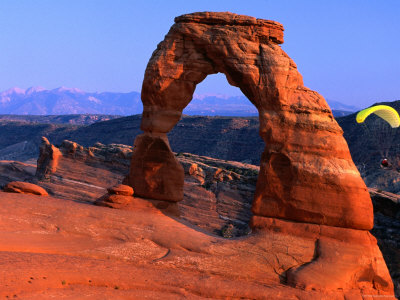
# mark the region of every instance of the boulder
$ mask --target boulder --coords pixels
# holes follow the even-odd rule
[[[126,196],[131,196],[135,193],[134,192],[133,188],[127,185],[121,184],[114,186],[107,189],[108,193],[112,195],[112,194]]]
[[[105,194],[105,195],[101,197],[93,203],[95,204],[95,205],[108,207],[113,208],[120,208],[132,202],[133,198],[134,197],[124,195],[110,194]]]
[[[16,181],[14,181],[9,183],[5,186],[3,190],[6,192],[14,193],[31,194],[37,195],[46,196],[48,195],[47,191],[38,185],[26,182]]]

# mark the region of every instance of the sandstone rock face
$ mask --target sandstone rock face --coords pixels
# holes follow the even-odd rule
[[[29,183],[27,182],[16,181],[8,183],[4,188],[4,191],[7,192],[15,193],[32,194],[36,195],[47,196],[48,194],[46,190],[39,186],[35,184]]]
[[[176,159],[170,148],[167,137],[165,133],[155,135],[150,133],[146,133],[136,137],[132,157],[134,157],[131,162],[131,170],[129,176],[129,183],[134,188],[136,195],[147,198],[177,202],[183,199],[183,191],[184,175],[183,168]]]
[[[341,129],[336,122],[324,98],[317,93],[306,88],[295,64],[279,46],[283,41],[283,27],[279,23],[230,13],[202,12],[177,17],[169,32],[154,52],[146,69],[142,90],[143,112],[141,128],[145,133],[135,140],[136,148],[132,158],[129,183],[138,193],[150,198],[174,201],[182,200],[183,175],[172,156],[165,136],[179,120],[183,110],[191,101],[196,85],[205,79],[209,74],[224,73],[231,85],[239,87],[244,94],[258,109],[260,121],[260,134],[266,145],[261,161],[261,168],[253,204],[253,213],[259,216],[280,218],[290,220],[349,228],[369,230],[373,225],[373,214],[371,201],[366,187],[353,163]],[[163,159],[159,155],[160,151],[154,145],[162,149]],[[152,144],[150,154],[148,148]]]
[[[46,137],[42,137],[42,142],[39,150],[40,152],[39,157],[37,161],[37,165],[36,176],[41,179],[46,178],[51,174],[55,172],[57,168],[59,159],[62,155],[58,148],[51,144]]]
[[[307,290],[330,290],[347,289],[357,287],[368,295],[367,290],[380,290],[389,292],[393,292],[393,284],[384,260],[378,247],[376,239],[367,231],[304,223],[296,223],[279,219],[254,216],[252,219],[252,226],[256,232],[261,229],[264,231],[277,232],[294,236],[301,236],[304,238],[313,240],[315,243],[315,253],[313,259],[306,264],[288,270],[287,274],[287,283],[292,286],[301,288]]]
[[[51,144],[46,138],[44,143],[42,144],[41,151],[38,161],[36,176],[36,180],[40,181],[41,186],[45,187],[53,195],[57,197],[72,200],[93,202],[107,192],[107,188],[118,185],[128,172],[129,166],[129,161],[132,154],[132,147],[124,145],[116,144],[105,145],[98,143],[91,147],[86,148],[74,142],[66,140],[62,142],[60,147],[58,148]]]

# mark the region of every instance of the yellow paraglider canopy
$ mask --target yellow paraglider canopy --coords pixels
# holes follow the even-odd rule
[[[392,128],[396,128],[400,126],[400,117],[397,111],[393,108],[389,106],[385,105],[378,105],[367,108],[361,111],[357,114],[356,119],[357,123],[363,123],[366,118],[373,113],[375,114],[389,123]]]

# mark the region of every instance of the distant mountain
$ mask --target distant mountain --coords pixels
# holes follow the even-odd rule
[[[243,95],[239,96],[215,95],[198,95],[194,94],[193,99],[188,106],[184,109],[183,113],[189,115],[212,116],[258,116],[258,112],[255,106]]]
[[[89,125],[98,122],[105,121],[122,117],[119,115],[113,115],[91,114],[70,114],[66,115],[0,115],[0,122],[4,120],[7,121],[23,122],[33,124],[59,124],[82,125]]]
[[[333,100],[329,99],[325,99],[332,110],[342,111],[353,112],[361,110],[361,108],[356,106],[344,104],[340,102]]]
[[[333,100],[329,99],[326,99],[326,100],[332,111],[334,118],[346,116],[358,111],[362,109],[356,106],[344,104],[338,101]]]
[[[110,92],[94,93],[87,92],[74,88],[61,87],[56,89],[48,90],[41,87],[32,87],[27,89],[13,88],[0,93],[0,114],[29,115],[56,115],[79,114],[95,114],[118,115],[124,116],[142,113],[142,104],[139,92],[121,93]],[[239,96],[213,95],[194,95],[193,99],[190,104],[186,107],[183,113],[189,115],[216,116],[258,116],[258,112],[255,106],[243,95]],[[333,110],[334,117],[343,116],[357,110],[357,108],[336,101],[328,100],[329,104]]]
[[[258,116],[258,112],[256,108],[244,95],[238,96],[214,95],[194,95],[193,99],[189,105],[185,108],[184,113],[190,115],[213,116]],[[337,101],[327,99],[328,104],[332,110],[334,117],[339,117],[348,115],[360,109],[355,106],[347,105]]]
[[[62,87],[52,90],[48,90],[38,87],[33,87],[26,90],[18,88],[13,88],[0,93],[0,114],[37,115],[54,115],[77,114],[97,114],[120,115],[128,115],[137,114],[142,112],[142,103],[140,99],[140,94],[136,92],[124,93],[114,93],[110,92],[96,93],[85,92],[75,88],[68,88]]]

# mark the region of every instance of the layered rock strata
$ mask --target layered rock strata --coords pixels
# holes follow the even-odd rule
[[[255,189],[259,167],[249,164],[221,160],[209,157],[195,155],[188,153],[173,153],[175,157],[184,171],[185,183],[183,190],[184,200],[177,203],[147,198],[154,206],[164,211],[169,211],[194,225],[198,226],[207,231],[219,234],[226,228],[231,227],[231,235],[235,237],[244,235],[250,231],[248,226],[251,216],[251,204]],[[135,201],[132,188],[120,183],[129,180],[124,176],[129,173],[129,164],[135,147],[117,144],[104,145],[98,142],[91,147],[84,147],[72,141],[63,141],[59,148],[43,139],[44,143],[42,147],[54,150],[50,151],[43,151],[38,160],[38,170],[49,170],[48,164],[54,167],[44,177],[41,172],[36,172],[38,183],[54,195],[60,198],[78,201],[95,202],[99,205],[122,209],[135,209]],[[53,160],[52,151],[58,152],[62,154],[57,158],[56,164]],[[17,175],[3,179],[7,182],[20,178]],[[31,176],[26,181],[36,181]]]
[[[96,200],[95,204],[100,206],[104,206],[114,208],[121,208],[132,202],[134,193],[133,189],[129,186],[121,184],[117,185],[109,188],[107,188],[107,194],[103,195],[103,196]]]
[[[59,147],[54,146],[44,137],[40,149],[40,155],[37,162],[36,180],[40,180],[40,185],[45,188],[55,196],[72,200],[92,202],[106,193],[108,188],[120,184],[126,174],[129,167],[129,163],[132,153],[132,147],[118,144],[105,145],[98,143],[91,147],[84,147],[72,141],[64,140]]]

